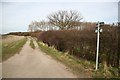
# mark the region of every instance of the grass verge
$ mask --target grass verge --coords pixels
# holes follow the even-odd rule
[[[2,61],[4,61],[8,59],[8,58],[12,56],[16,53],[20,51],[24,44],[26,43],[27,39],[28,38],[24,38],[22,39],[14,42],[8,43],[2,43]]]
[[[55,59],[63,63],[69,68],[71,69],[73,73],[77,75],[79,77],[85,77],[83,78],[88,77],[92,77],[91,71],[94,70],[90,68],[94,67],[93,62],[89,62],[85,60],[80,60],[71,55],[70,55],[67,53],[60,52],[52,47],[48,47],[48,46],[41,42],[38,42],[38,44],[41,50],[51,56]]]
[[[32,39],[31,38],[30,43],[31,48],[35,49],[35,46]]]
[[[37,42],[41,50],[55,59],[65,64],[67,67],[71,69],[73,73],[77,75],[79,77],[90,78],[88,77],[93,78],[120,78],[114,73],[118,73],[116,71],[118,70],[114,68],[113,69],[111,68],[108,69],[110,70],[104,71],[102,66],[101,65],[98,71],[95,71],[95,62],[85,60],[81,59],[77,59],[77,58],[73,56],[68,54],[68,53],[59,52],[58,50],[54,49],[54,47],[49,47],[45,44],[41,42]],[[110,72],[113,71],[112,73]]]

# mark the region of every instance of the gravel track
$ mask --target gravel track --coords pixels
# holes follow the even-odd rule
[[[26,43],[23,47],[19,54],[16,54],[7,60],[3,62],[2,67],[3,72],[2,74],[3,78],[76,78],[76,77],[66,66],[59,62],[55,60],[51,57],[49,56],[45,53],[40,50],[35,40],[34,39],[34,44],[36,48],[34,49],[31,48],[29,44],[31,38],[29,37]]]

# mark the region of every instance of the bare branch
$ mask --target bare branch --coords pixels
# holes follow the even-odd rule
[[[49,22],[54,25],[57,26],[61,29],[68,29],[73,27],[77,24],[74,23],[81,21],[83,18],[80,13],[79,13],[76,11],[58,11],[58,12],[51,14],[48,16]]]

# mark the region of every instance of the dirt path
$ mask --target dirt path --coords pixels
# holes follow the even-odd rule
[[[3,72],[3,78],[76,78],[76,76],[69,71],[64,65],[56,61],[49,56],[47,55],[39,49],[37,44],[34,40],[34,43],[36,47],[37,48],[33,49],[29,46],[30,41],[30,37],[23,47],[20,53],[8,59],[7,61],[3,62],[2,68]]]
[[[0,79],[2,79],[2,63],[0,63]]]

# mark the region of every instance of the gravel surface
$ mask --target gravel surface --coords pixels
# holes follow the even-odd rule
[[[3,73],[3,78],[76,78],[76,74],[75,76],[66,66],[59,62],[55,60],[51,57],[49,56],[45,53],[40,50],[35,40],[34,43],[36,47],[37,48],[33,49],[29,45],[31,37],[30,39],[29,37],[26,43],[23,47],[20,53],[15,55],[7,60],[3,62],[3,69],[2,67]]]

